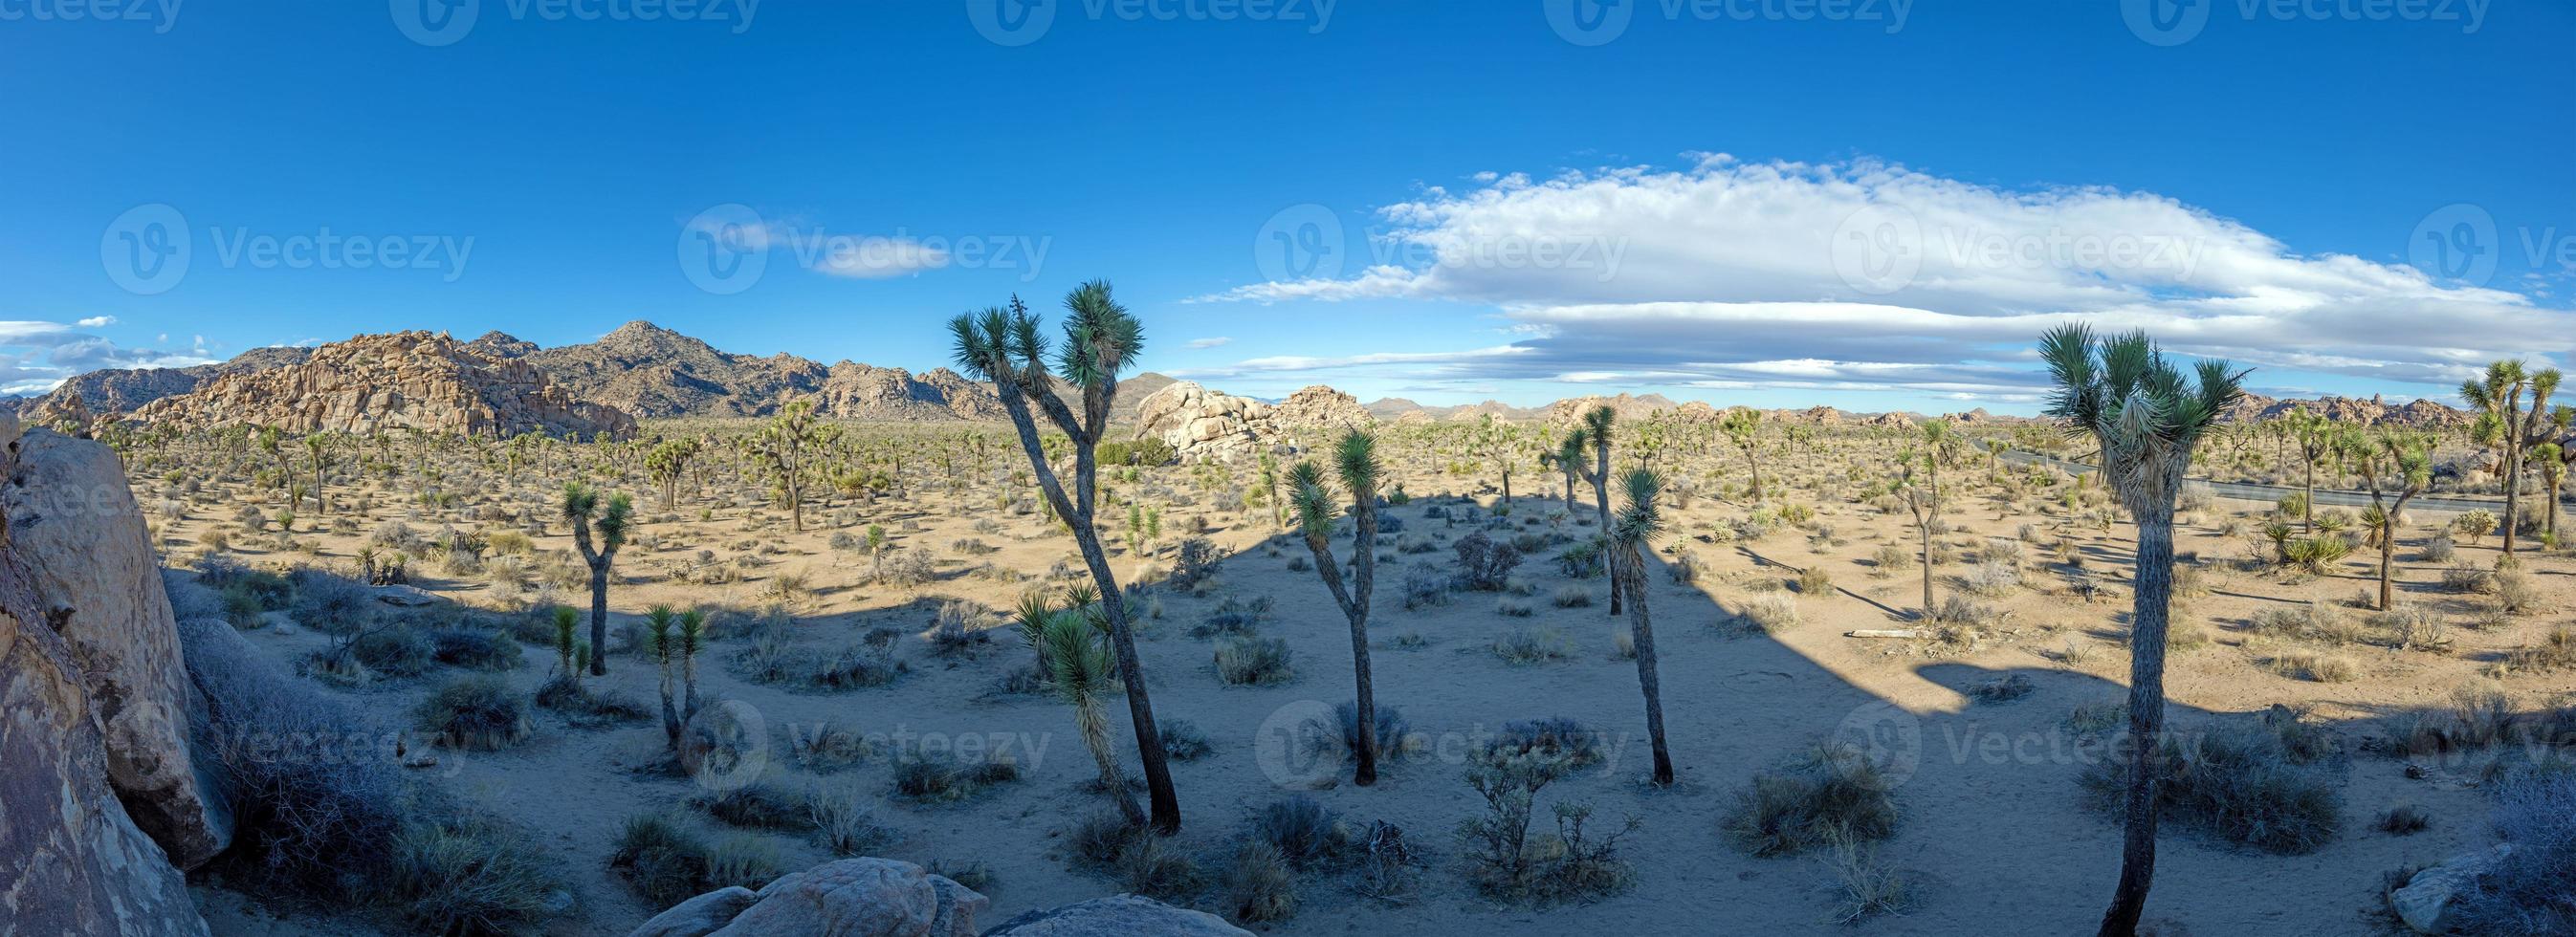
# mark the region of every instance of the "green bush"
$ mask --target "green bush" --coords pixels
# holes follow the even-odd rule
[[[1095,463],[1104,466],[1134,466],[1153,467],[1170,465],[1178,461],[1177,453],[1170,444],[1157,436],[1130,441],[1104,441],[1095,448]]]
[[[524,701],[503,682],[487,675],[456,679],[442,687],[419,705],[418,714],[421,727],[435,736],[441,745],[480,751],[500,750],[517,744],[530,736],[532,728]]]

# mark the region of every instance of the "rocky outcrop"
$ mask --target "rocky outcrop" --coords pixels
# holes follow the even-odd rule
[[[468,348],[488,358],[499,359],[512,359],[525,357],[540,350],[540,346],[494,329],[466,344]]]
[[[871,421],[1002,420],[1008,416],[991,387],[973,382],[942,367],[916,377],[904,369],[875,367],[845,361],[832,367],[816,396],[818,414],[836,418]]]
[[[88,410],[103,413],[126,413],[163,398],[192,392],[207,382],[223,376],[268,370],[302,362],[311,354],[309,349],[293,347],[267,347],[251,349],[227,361],[183,368],[104,369],[74,376],[57,388],[45,401],[78,398]]]
[[[2279,418],[2298,410],[2321,414],[2336,422],[2362,426],[2384,425],[2416,429],[2447,430],[2462,428],[2474,422],[2476,414],[2424,399],[2393,406],[2376,394],[2370,399],[2330,396],[2313,399],[2281,399],[2250,394],[2223,414],[2224,419],[2236,422],[2254,422]]]
[[[1572,425],[1585,414],[1600,406],[1606,405],[1612,408],[1618,421],[1642,420],[1660,411],[1677,409],[1676,403],[1660,394],[1649,394],[1641,396],[1622,393],[1615,396],[1596,396],[1564,399],[1552,403],[1546,408],[1544,419],[1551,425]]]
[[[508,436],[537,431],[560,436],[632,435],[636,420],[621,410],[580,399],[552,382],[526,359],[492,359],[443,333],[413,331],[360,337],[319,347],[301,364],[219,378],[191,393],[154,402],[133,414],[135,419],[193,429],[245,424],[272,427],[291,434],[324,431],[368,433],[410,429],[465,435]]]
[[[62,440],[40,432],[24,441],[0,440],[0,456],[9,476],[9,536],[0,550],[0,922],[0,930],[29,934],[204,935],[208,931],[164,848],[133,821],[113,777],[138,775],[173,780],[172,795],[192,797],[184,738],[186,718],[150,717],[155,704],[144,696],[168,688],[127,683],[141,677],[155,679],[179,664],[163,605],[160,634],[125,633],[134,646],[101,646],[118,638],[118,629],[98,620],[119,596],[86,596],[61,615],[63,596],[43,594],[63,582],[60,575],[28,568],[35,553],[85,541],[114,545],[124,537],[65,535],[64,528],[128,528],[138,544],[143,524],[127,499],[125,514],[33,508],[52,491],[29,485],[55,480],[92,460],[83,449],[107,450],[97,444]],[[135,763],[138,743],[174,758],[151,766]],[[96,585],[139,601],[141,589],[121,582]],[[155,723],[166,733],[146,740],[136,732]],[[23,447],[36,465],[19,459]],[[95,673],[103,663],[116,672]]]
[[[1163,388],[1141,400],[1135,438],[1159,438],[1168,443],[1184,462],[1206,459],[1229,459],[1268,450],[1284,440],[1271,407],[1256,400],[1211,390],[1185,380]]]
[[[10,543],[24,565],[38,606],[79,663],[103,733],[109,780],[135,821],[183,869],[200,865],[230,844],[231,815],[190,749],[191,700],[171,608],[140,511],[126,483],[122,463],[107,446],[38,430],[22,439],[5,494]]]
[[[1374,423],[1376,419],[1353,396],[1322,385],[1312,385],[1296,391],[1273,408],[1273,418],[1279,424],[1286,426],[1340,430],[1365,427]]]
[[[974,917],[990,905],[983,895],[911,863],[875,858],[856,858],[836,861],[780,877],[754,893],[735,887],[698,896],[648,921],[628,937],[976,937]]]
[[[985,933],[982,937],[1251,937],[1250,932],[1230,925],[1217,916],[1203,912],[1172,907],[1149,898],[1130,894],[1090,900],[1070,905],[1024,913]]]

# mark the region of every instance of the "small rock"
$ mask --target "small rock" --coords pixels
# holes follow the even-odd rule
[[[2512,844],[2500,844],[2488,852],[2464,854],[2439,865],[2419,871],[2407,885],[2389,893],[2389,900],[2393,910],[2406,925],[2420,933],[2439,934],[2450,932],[2452,925],[2447,918],[2452,898],[2461,891],[2473,886],[2474,882],[2514,850]]]

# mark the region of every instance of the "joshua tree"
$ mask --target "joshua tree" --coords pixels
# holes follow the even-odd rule
[[[1275,455],[1265,452],[1259,456],[1258,465],[1261,483],[1273,515],[1274,525],[1282,528],[1286,526],[1287,506],[1282,500],[1280,490],[1281,479],[1278,461]]]
[[[1928,471],[1929,502],[1936,511],[1942,496],[1939,471],[1944,462],[1948,460],[1958,444],[1958,438],[1952,431],[1952,425],[1947,418],[1928,420],[1921,425],[1924,461]]]
[[[2373,539],[2380,552],[2377,608],[2382,611],[2391,609],[2392,593],[2391,571],[2399,523],[2407,503],[2428,488],[2431,479],[2430,438],[2420,434],[2390,431],[2362,441],[2354,450],[2357,468],[2372,498]],[[2393,494],[2393,505],[2385,499]]]
[[[594,675],[606,675],[607,595],[610,573],[619,550],[626,544],[632,510],[631,498],[622,493],[611,495],[603,506],[596,491],[578,481],[565,486],[561,502],[561,516],[570,524],[577,549],[588,568],[591,597],[590,630],[590,672]]]
[[[2576,411],[2564,406],[2552,408],[2547,401],[2562,380],[2561,372],[2551,368],[2529,373],[2522,361],[2507,360],[2490,363],[2484,379],[2464,381],[2460,395],[2481,413],[2472,433],[2474,441],[2502,449],[2499,474],[2505,491],[2500,563],[2512,562],[2516,544],[2520,482],[2525,453],[2567,429]],[[2522,407],[2525,390],[2531,393],[2530,407]]]
[[[556,606],[553,611],[553,620],[556,648],[558,652],[558,671],[555,679],[568,685],[577,685],[580,674],[580,663],[577,659],[578,634],[580,615],[578,611],[568,606]]]
[[[1581,434],[1592,450],[1594,465],[1583,473],[1595,490],[1597,515],[1606,530],[1611,518],[1607,493],[1610,477],[1612,435],[1616,414],[1613,408],[1605,403],[1584,414]],[[1604,550],[1610,565],[1610,591],[1609,614],[1615,617],[1621,613],[1623,592],[1615,551]]]
[[[660,490],[662,511],[672,511],[676,505],[678,484],[699,453],[699,445],[694,439],[674,439],[659,443],[647,455],[644,463],[648,473]]]
[[[1665,527],[1655,501],[1663,482],[1653,471],[1639,467],[1622,476],[1622,486],[1627,498],[1627,507],[1609,525],[1608,538],[1618,559],[1612,563],[1613,576],[1625,578],[1634,650],[1653,754],[1653,784],[1669,787],[1675,776],[1668,750],[1661,703],[1658,666],[1648,606],[1643,554]]]
[[[1101,623],[1092,617],[1091,607],[1045,610],[1031,639],[1033,648],[1045,663],[1056,695],[1074,708],[1079,736],[1097,763],[1100,787],[1111,795],[1128,825],[1141,825],[1147,820],[1128,788],[1109,738],[1109,723],[1103,697],[1113,691],[1113,657],[1105,643]]]
[[[1376,486],[1383,470],[1375,453],[1375,439],[1365,431],[1352,429],[1338,442],[1334,454],[1336,472],[1351,495],[1355,532],[1352,579],[1346,587],[1329,542],[1337,513],[1328,482],[1313,461],[1301,462],[1291,470],[1290,479],[1304,540],[1314,558],[1315,569],[1349,623],[1355,672],[1358,740],[1355,785],[1370,786],[1376,779],[1375,711],[1367,629],[1373,592],[1376,533],[1378,529]]]
[[[2567,455],[2560,443],[2544,442],[2534,447],[2530,453],[2529,460],[2541,474],[2547,498],[2544,531],[2553,547],[2559,544],[2556,532],[2556,523],[2558,519],[2560,492],[2565,481],[2568,467]]]
[[[678,642],[674,633],[676,615],[668,605],[655,605],[648,612],[648,650],[658,665],[661,711],[667,746],[676,750],[683,722],[675,698],[675,665],[679,656]]]
[[[790,507],[792,530],[802,533],[802,508],[810,473],[821,449],[839,435],[829,427],[818,424],[813,414],[813,402],[800,400],[791,403],[758,434],[749,441],[752,453],[777,483],[779,496]]]
[[[1503,421],[1489,412],[1483,416],[1475,436],[1475,445],[1478,452],[1494,464],[1500,474],[1503,502],[1507,510],[1512,501],[1511,475],[1518,459],[1526,456],[1522,446],[1523,432],[1519,427]]]
[[[308,452],[312,481],[311,494],[316,514],[328,514],[329,510],[324,487],[325,474],[332,460],[335,441],[331,433],[317,432],[305,437],[304,444]]]
[[[2313,514],[2316,466],[2319,461],[2336,450],[2339,437],[2331,420],[2325,416],[2301,409],[2292,411],[2282,419],[2301,456],[2304,474],[2301,506],[2302,533],[2312,533],[2314,529]]]
[[[1936,496],[1919,484],[1915,472],[1916,450],[1906,449],[1899,454],[1900,473],[1894,492],[1908,506],[1918,533],[1920,548],[1919,564],[1922,571],[1922,618],[1929,619],[1934,612],[1933,567],[1931,552],[1931,521],[1937,510]],[[1929,465],[1933,457],[1925,456],[1923,461]]]
[[[1555,451],[1548,456],[1558,470],[1563,473],[1565,485],[1565,505],[1570,515],[1576,509],[1575,488],[1578,475],[1584,474],[1583,466],[1586,458],[1587,442],[1584,430],[1578,427],[1569,431]]]
[[[951,323],[957,364],[969,375],[993,382],[1047,503],[1072,534],[1102,596],[1112,646],[1124,684],[1156,829],[1167,835],[1179,829],[1182,818],[1119,588],[1099,538],[1094,511],[1097,492],[1096,448],[1106,430],[1121,371],[1132,366],[1143,345],[1142,325],[1115,301],[1106,281],[1092,281],[1074,289],[1065,300],[1068,313],[1053,375],[1048,370],[1049,342],[1040,334],[1038,321],[1015,296],[1010,307],[957,316]],[[1074,483],[1069,493],[1047,456],[1034,408],[1071,441]],[[1051,386],[1058,376],[1080,394],[1079,416]]]
[[[1748,407],[1730,410],[1719,424],[1719,429],[1743,452],[1750,476],[1749,497],[1758,504],[1764,499],[1764,493],[1756,450],[1761,426],[1761,413]]]
[[[2199,361],[2193,378],[2169,362],[2143,331],[2098,341],[2089,327],[2074,323],[2044,334],[2039,347],[2055,386],[2046,414],[2066,421],[2069,434],[2088,437],[2100,447],[2101,473],[2136,522],[2129,715],[2130,763],[2124,801],[2125,834],[2121,877],[2098,933],[2103,937],[2133,937],[2152,882],[2158,819],[2164,713],[2163,675],[2172,587],[2174,505],[2194,448],[2224,412],[2241,399],[2244,374],[2223,361]]]

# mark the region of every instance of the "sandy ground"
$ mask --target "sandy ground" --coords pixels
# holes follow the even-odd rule
[[[1341,784],[1311,794],[1350,821],[1390,820],[1430,853],[1419,893],[1397,904],[1356,897],[1339,878],[1309,876],[1296,918],[1251,929],[1278,934],[1382,933],[2065,934],[2091,931],[2116,877],[2120,829],[2088,803],[2076,779],[2093,756],[2064,725],[2072,708],[2123,694],[2128,527],[2076,530],[2075,539],[2111,594],[2092,604],[2075,597],[2050,549],[2026,546],[2029,588],[1997,601],[2006,616],[1975,648],[1930,654],[1915,641],[1845,638],[1850,629],[1899,628],[1920,597],[1919,571],[1871,576],[1874,548],[1914,543],[1911,523],[1847,499],[1792,492],[1835,535],[1815,546],[1795,527],[1752,543],[1706,543],[1711,528],[1745,516],[1751,505],[1693,498],[1648,581],[1678,786],[1652,789],[1635,664],[1615,656],[1604,579],[1587,580],[1594,606],[1561,610],[1549,598],[1566,580],[1547,551],[1519,567],[1536,586],[1531,619],[1500,616],[1495,593],[1457,593],[1446,607],[1404,610],[1397,586],[1405,566],[1453,567],[1447,542],[1470,531],[1424,515],[1461,500],[1430,493],[1388,513],[1437,552],[1384,552],[1374,628],[1378,703],[1399,706],[1428,744],[1367,789]],[[889,800],[891,766],[881,757],[823,780],[782,765],[781,781],[859,784],[902,840],[879,854],[916,862],[984,863],[995,875],[986,927],[1019,913],[1120,891],[1110,879],[1069,870],[1061,838],[1077,819],[1105,810],[1067,707],[1046,697],[995,697],[993,684],[1030,654],[1000,633],[991,648],[966,658],[938,658],[921,639],[902,642],[912,672],[887,688],[818,694],[743,682],[729,665],[743,642],[721,642],[705,656],[703,692],[756,706],[777,742],[820,723],[876,732],[1008,741],[1027,776],[971,803],[925,810]],[[804,642],[841,647],[880,625],[924,632],[939,601],[956,597],[1003,609],[1028,585],[964,574],[983,562],[1038,577],[1073,550],[1035,518],[997,512],[991,490],[970,486],[870,508],[809,508],[809,532],[790,535],[779,511],[683,504],[675,521],[647,524],[662,549],[630,548],[610,600],[621,620],[657,603],[754,605],[762,584],[783,572],[805,574],[815,594],[794,611]],[[1163,558],[1189,516],[1204,514],[1227,558],[1212,592],[1157,589],[1139,640],[1158,714],[1195,723],[1217,746],[1213,756],[1173,766],[1188,825],[1180,838],[1214,872],[1250,809],[1290,793],[1259,766],[1256,740],[1267,719],[1351,697],[1348,629],[1314,575],[1288,568],[1304,548],[1275,535],[1264,508],[1223,516],[1199,505],[1166,509]],[[2355,752],[2343,780],[2344,832],[2316,853],[2285,857],[2231,846],[2169,823],[2148,916],[2164,935],[2325,935],[2387,932],[2379,896],[2383,872],[2447,858],[2481,842],[2486,799],[2468,762],[2410,781],[2400,760]],[[2180,547],[2210,560],[2209,593],[2176,614],[2216,640],[2174,655],[2168,681],[2176,723],[2303,702],[2356,743],[2388,712],[2437,705],[2505,650],[2531,643],[2562,615],[2528,616],[2509,629],[2454,629],[2448,653],[2344,647],[2361,676],[2340,684],[2291,679],[2261,666],[2271,649],[2242,631],[2258,608],[2316,598],[2348,600],[2370,583],[2361,553],[2324,578],[2227,569],[2248,547],[2217,527],[2271,506],[2224,501],[2186,522]],[[1541,801],[1586,800],[1604,817],[1636,814],[1645,825],[1622,845],[1635,887],[1590,905],[1534,910],[1482,901],[1457,872],[1455,826],[1478,808],[1461,775],[1463,741],[1515,719],[1563,715],[1616,735],[1617,759],[1548,788]],[[448,753],[434,772],[456,791],[529,827],[561,863],[581,902],[557,933],[621,935],[652,914],[602,861],[623,819],[687,801],[695,786],[658,770],[665,753],[656,722],[586,732],[540,710],[535,738],[503,753]],[[1881,855],[1914,880],[1912,910],[1846,927],[1825,922],[1835,878],[1821,857],[1748,858],[1718,828],[1742,784],[1825,738],[1853,729],[1873,730],[1914,767],[1898,791],[1904,822]],[[1280,687],[1223,686],[1192,627],[1229,594],[1277,601],[1265,633],[1291,643],[1297,679]],[[835,512],[885,526],[894,544],[942,556],[942,579],[917,590],[881,589],[825,545]],[[2013,537],[2028,522],[2053,544],[2060,518],[1989,500],[1981,466],[1953,471],[1950,545]],[[655,563],[748,540],[782,549],[740,585],[696,586],[665,580]],[[1771,635],[1744,627],[1734,612],[1750,597],[1796,579],[1781,564],[1826,567],[1839,590],[1795,599],[1803,623]],[[364,923],[282,922],[238,895],[201,890],[218,932],[368,932]],[[1496,634],[1534,624],[1559,628],[1579,651],[1562,663],[1512,667],[1487,650]],[[2457,615],[2466,599],[2437,592],[2438,567],[2403,562],[2438,516],[2419,516],[2399,555],[2406,592]],[[359,704],[398,721],[444,674],[352,691]],[[1478,504],[1497,501],[1488,484],[1437,472],[1422,458],[1398,462],[1413,492],[1474,491]],[[350,563],[360,536],[298,534],[321,542],[320,557],[240,549],[250,564]],[[1589,533],[1529,489],[1556,482],[1521,475],[1515,523]],[[657,681],[651,666],[620,652],[602,684],[649,703]],[[2381,809],[2411,801],[2437,818],[2430,831],[2399,838],[2371,827]],[[2014,703],[1972,703],[1964,689],[2007,674],[2026,674],[2038,689]],[[264,628],[251,640],[291,661],[328,640],[302,629]],[[2567,607],[2571,561],[2558,555],[2530,563],[2552,610]],[[388,491],[366,526],[397,516],[424,533],[464,512],[392,507]],[[2505,686],[2526,706],[2568,687],[2565,674],[2507,676]],[[162,531],[174,552],[231,511],[227,501]],[[461,602],[499,604],[489,585],[432,578],[422,584]],[[1686,549],[1710,567],[1696,585],[1676,585],[1659,567]],[[809,837],[773,837],[794,869],[829,858]],[[545,678],[552,653],[535,647],[509,681],[531,691]],[[487,501],[547,510],[542,489],[495,486]],[[964,536],[987,540],[1000,552],[961,559],[948,546]],[[1124,705],[1112,704],[1116,744],[1133,758]],[[1844,460],[1791,471],[1793,481],[1840,475]],[[558,522],[537,548],[570,549]],[[1938,567],[1943,593],[1969,567]],[[2495,539],[2460,555],[2490,564]],[[969,529],[986,517],[1004,525],[998,537]],[[1181,488],[1187,469],[1154,473]]]

